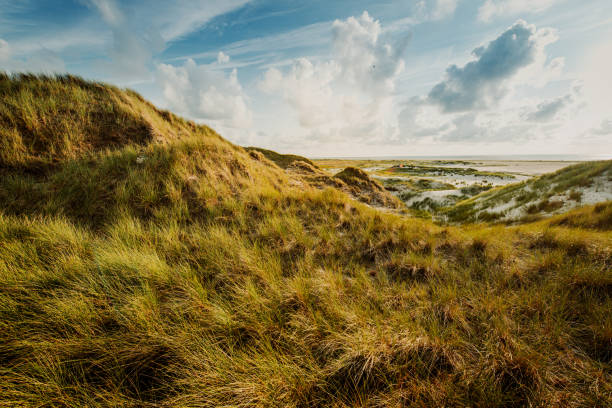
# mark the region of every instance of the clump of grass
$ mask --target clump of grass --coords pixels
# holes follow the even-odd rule
[[[611,402],[610,368],[610,233],[588,222],[589,214],[600,214],[604,226],[610,205],[587,208],[566,217],[515,227],[439,227],[428,221],[382,212],[357,202],[336,188],[321,188],[305,183],[295,187],[284,170],[198,127],[192,132],[162,143],[114,145],[101,151],[68,152],[42,175],[4,167],[0,191],[0,401],[6,406],[124,407],[261,406],[490,406],[609,406]],[[172,116],[161,113],[152,123]],[[26,155],[37,157],[35,148]]]
[[[569,194],[569,199],[574,201],[579,202],[582,200],[583,193],[581,191],[571,190]]]
[[[536,204],[526,207],[527,214],[534,214],[544,212],[550,213],[562,207],[563,206],[563,202],[559,200],[555,200],[551,201],[547,199],[545,199]]]
[[[476,184],[464,187],[460,188],[461,193],[465,195],[472,196],[476,195],[484,191],[489,191],[492,187],[492,185],[488,184]]]

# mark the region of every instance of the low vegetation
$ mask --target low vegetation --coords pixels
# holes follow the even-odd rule
[[[396,174],[406,174],[416,176],[475,176],[485,178],[498,178],[502,179],[507,178],[515,178],[512,175],[501,172],[493,172],[481,171],[471,168],[448,167],[444,166],[436,166],[409,164],[405,165],[401,164],[385,169],[385,172]]]
[[[425,178],[385,178],[380,181],[388,191],[401,192],[407,191],[415,192],[439,190],[451,190],[456,188],[454,185],[447,183]]]
[[[304,161],[282,169],[260,153],[233,146],[210,129],[158,110],[133,93],[68,77],[3,76],[0,81],[0,133],[6,142],[0,150],[0,406],[75,407],[364,407],[435,406],[458,407],[509,407],[530,406],[603,407],[612,405],[612,242],[609,204],[593,207],[541,222],[514,227],[499,226],[439,227],[430,222],[381,211],[356,201],[340,188],[312,183],[299,172],[322,175]],[[332,178],[354,186],[368,182],[357,170]],[[43,124],[51,129],[75,129],[71,136],[59,131],[38,136]],[[146,131],[130,125],[130,117],[147,125]]]
[[[612,200],[612,161],[601,161],[597,162],[587,162],[567,167],[553,173],[548,174],[526,181],[492,189],[444,210],[443,215],[452,222],[471,222],[497,220],[511,222],[530,220],[553,214],[567,211],[581,205],[585,205]]]

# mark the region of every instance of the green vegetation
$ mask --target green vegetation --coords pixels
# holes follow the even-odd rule
[[[560,209],[565,205],[577,205],[582,203],[584,193],[580,190],[591,189],[595,192],[610,193],[609,187],[610,183],[608,179],[612,174],[612,161],[601,161],[597,162],[587,162],[567,167],[553,173],[543,175],[531,180],[492,189],[444,210],[443,214],[452,222],[465,222],[488,221],[495,219],[504,219],[506,215],[514,210],[522,213],[527,216],[526,220],[530,220],[535,216],[547,215]],[[521,217],[514,219],[508,219],[507,221],[525,220]],[[495,209],[502,206],[503,210]]]
[[[487,191],[494,187],[490,184],[474,184],[469,186],[463,187],[460,189],[461,193],[467,196],[473,196],[478,194],[484,191]]]
[[[386,189],[390,191],[402,191],[406,190],[417,191],[444,190],[450,190],[455,189],[455,186],[451,184],[425,178],[386,178],[381,180]]]
[[[590,407],[612,405],[612,299],[610,206],[596,207],[543,222],[515,227],[439,227],[427,221],[377,210],[351,199],[345,192],[300,181],[261,155],[228,143],[210,129],[157,110],[133,93],[68,77],[3,76],[0,85],[0,131],[5,142],[0,151],[0,406],[73,407],[397,407],[401,406],[494,407],[545,406]],[[148,138],[113,117],[131,116],[148,124]],[[74,123],[71,113],[45,114],[56,106],[91,112]],[[74,129],[72,134],[50,133],[43,138],[36,131],[42,118],[49,129]],[[341,177],[356,186],[367,182],[357,170],[347,170]],[[108,111],[125,112],[111,117],[98,113]]]
[[[514,176],[503,172],[491,172],[481,171],[471,168],[466,168],[446,167],[410,164],[391,167],[384,170],[385,173],[400,174],[405,174],[417,176],[458,176],[456,175],[465,176],[473,176],[495,178],[514,178]]]

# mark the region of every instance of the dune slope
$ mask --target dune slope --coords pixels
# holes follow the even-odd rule
[[[539,177],[519,183],[504,186],[487,191],[460,203],[449,209],[445,213],[449,220],[463,222],[488,221],[531,221],[544,217],[562,213],[584,205],[591,205],[612,200],[612,160],[608,161],[586,162],[564,168],[553,173],[545,174]]]
[[[337,188],[310,184],[306,178],[298,185],[288,173],[264,157],[227,142],[210,129],[156,109],[134,93],[69,77],[1,76],[0,81],[0,379],[0,405],[51,407],[296,407],[319,406],[350,407],[446,406],[461,407],[559,406],[577,407],[608,406],[612,403],[612,275],[612,237],[609,230],[587,223],[579,217],[514,227],[445,227],[376,210],[355,200]]]

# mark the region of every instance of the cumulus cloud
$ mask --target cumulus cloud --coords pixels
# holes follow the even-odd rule
[[[364,91],[374,94],[378,93],[387,94],[395,89],[396,76],[404,70],[404,63],[402,56],[407,45],[408,36],[394,47],[380,40],[381,28],[379,21],[374,19],[365,11],[359,18],[351,17],[344,21],[336,20],[332,26],[334,61],[338,64],[342,78],[352,85],[361,87]]]
[[[341,72],[340,66],[336,62],[314,63],[305,58],[295,60],[290,70],[284,73],[274,67],[267,71],[259,84],[259,88],[266,93],[271,94],[278,93],[295,109],[298,116],[300,125],[308,128],[326,124],[342,117],[343,104],[337,101],[338,96],[334,92],[332,88],[334,82]]]
[[[561,57],[549,60],[544,48],[557,39],[553,30],[540,29],[519,20],[495,39],[473,51],[473,60],[462,66],[452,65],[446,71],[444,79],[433,87],[426,96],[414,97],[404,104],[399,115],[400,134],[399,141],[420,140],[455,142],[513,142],[538,137],[544,137],[562,125],[569,113],[581,110],[581,87],[576,85],[565,95],[547,100],[525,99],[524,93],[533,95],[537,90],[559,76],[562,70],[564,61]]]
[[[252,114],[247,104],[247,98],[238,80],[237,73],[235,69],[228,73],[217,69],[212,65],[197,65],[193,60],[188,59],[183,66],[175,66],[164,64],[158,66],[156,77],[157,83],[161,86],[165,100],[169,108],[180,114],[201,120],[207,121],[214,126],[241,128],[248,128],[252,122]]]
[[[478,16],[479,20],[486,22],[490,21],[492,18],[500,16],[511,16],[527,12],[534,13],[544,11],[553,5],[558,0],[486,0],[482,6],[478,9]]]
[[[476,59],[461,67],[452,64],[447,70],[445,79],[433,87],[428,96],[429,102],[439,105],[444,112],[459,112],[477,109],[486,109],[494,105],[506,95],[508,82],[523,69],[537,62],[543,62],[540,56],[544,56],[544,47],[557,39],[553,31],[549,29],[536,29],[535,25],[530,25],[520,19],[496,39],[484,46],[478,47],[473,51],[473,55]]]
[[[346,137],[354,139],[374,139],[397,132],[397,128],[391,115],[393,111],[393,94],[398,76],[404,69],[403,53],[408,42],[404,39],[394,46],[382,40],[380,23],[365,12],[359,18],[351,17],[345,20],[336,20],[332,26],[332,44],[333,58],[326,61],[312,61],[306,58],[296,59],[288,70],[270,69],[265,73],[258,87],[264,92],[281,96],[297,114],[300,125],[312,131],[312,135],[321,139],[341,139]]]

